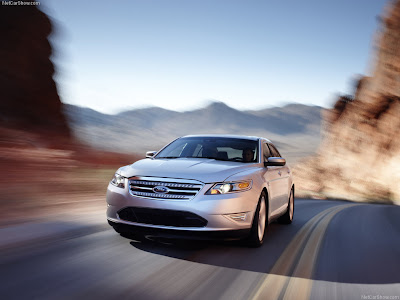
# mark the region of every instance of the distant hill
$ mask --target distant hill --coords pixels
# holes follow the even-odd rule
[[[273,140],[290,161],[294,162],[299,158],[314,153],[320,141],[321,115],[322,108],[318,106],[310,106],[299,104],[291,104],[281,107],[277,107],[254,111],[239,111],[221,102],[213,102],[206,107],[186,112],[178,112],[155,107],[127,111],[114,115],[103,114],[91,109],[65,104],[64,110],[74,134],[79,140],[97,148],[119,152],[138,153],[143,153],[148,150],[157,150],[177,137],[190,134],[218,133],[223,134],[237,134],[263,136]]]

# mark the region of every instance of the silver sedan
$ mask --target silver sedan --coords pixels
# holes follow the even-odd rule
[[[263,243],[266,230],[269,223],[275,220],[288,225],[293,221],[294,205],[294,185],[290,169],[273,144],[268,139],[250,136],[218,135],[208,135],[196,136],[180,137],[159,151],[147,151],[146,158],[117,170],[108,187],[107,194],[107,218],[110,225],[119,233],[132,233],[144,236],[198,239],[245,239],[250,246],[259,246]]]

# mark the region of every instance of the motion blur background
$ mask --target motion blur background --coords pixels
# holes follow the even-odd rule
[[[135,1],[114,3],[110,1],[40,1],[39,5],[18,5],[5,1],[0,7],[1,36],[0,57],[1,95],[0,112],[0,167],[3,179],[0,186],[0,226],[53,217],[62,214],[104,213],[106,187],[116,168],[143,158],[146,150],[156,150],[177,137],[188,134],[221,133],[265,136],[272,140],[295,171],[297,196],[400,204],[400,140],[396,139],[400,125],[400,1],[359,1],[323,2],[319,1],[271,3],[267,1],[255,1],[250,4],[239,1]]]

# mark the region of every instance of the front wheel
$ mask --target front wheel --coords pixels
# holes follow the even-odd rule
[[[267,217],[268,213],[267,212],[267,204],[266,195],[263,191],[260,196],[259,200],[254,217],[250,235],[247,241],[247,244],[252,247],[258,247],[262,245],[264,240],[265,233],[268,222]]]
[[[289,197],[288,202],[288,206],[286,211],[285,214],[278,218],[278,222],[284,224],[291,224],[293,220],[294,210],[294,190],[292,187]]]

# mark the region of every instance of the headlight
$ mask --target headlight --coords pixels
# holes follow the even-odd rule
[[[117,173],[115,173],[111,181],[109,182],[112,184],[120,188],[125,188],[125,177],[124,177]]]
[[[239,181],[241,182],[236,182],[218,183],[216,184],[205,193],[208,194],[212,194],[210,195],[218,194],[222,194],[238,192],[245,191],[251,189],[252,181]]]

